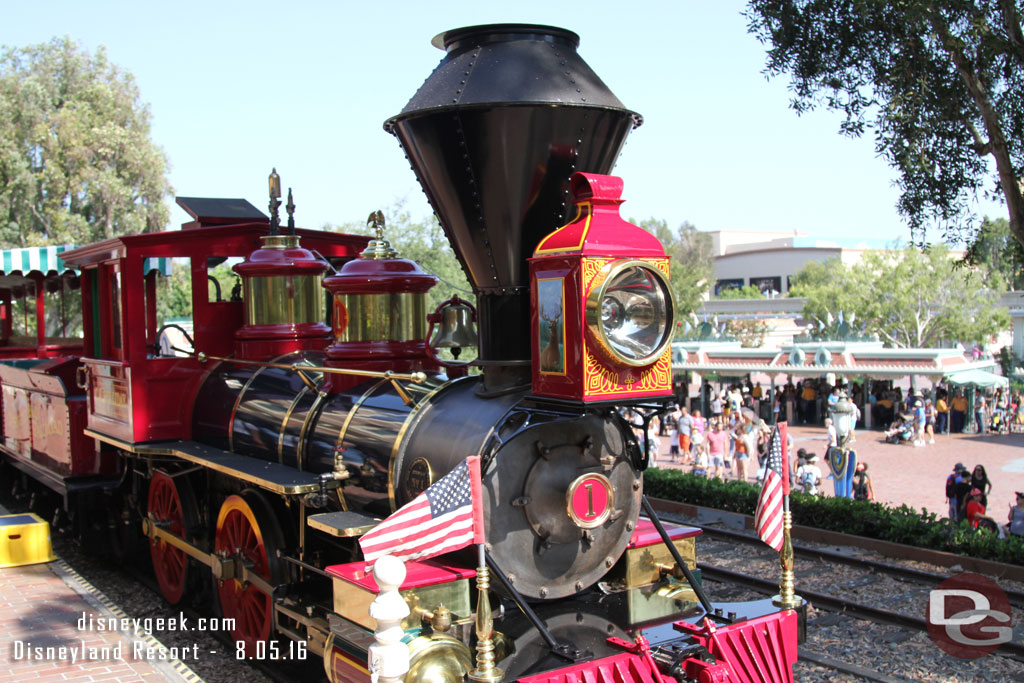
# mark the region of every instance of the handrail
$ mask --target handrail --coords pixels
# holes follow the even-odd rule
[[[311,389],[315,389],[309,379],[304,372],[321,372],[327,374],[336,374],[380,378],[391,382],[400,396],[407,405],[411,403],[411,398],[397,382],[401,380],[409,381],[416,384],[421,384],[426,381],[427,376],[425,372],[399,373],[390,370],[384,371],[377,371],[295,364],[276,363],[215,356],[200,352],[195,354],[197,360],[201,363],[211,360],[247,365],[288,370],[297,373]]]

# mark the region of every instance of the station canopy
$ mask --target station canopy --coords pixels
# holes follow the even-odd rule
[[[984,370],[976,369],[954,373],[946,378],[950,383],[959,386],[971,386],[985,388],[1008,387],[1008,378]]]
[[[771,376],[818,377],[831,373],[849,378],[895,379],[912,375],[929,377],[934,381],[968,371],[986,371],[995,368],[995,360],[969,360],[960,346],[949,348],[886,348],[880,341],[799,341],[777,347],[743,348],[739,341],[698,340],[672,343],[672,372],[714,373],[726,376],[741,376],[754,373],[763,373]],[[984,373],[1003,380],[1007,380],[989,372]]]
[[[77,270],[66,264],[61,257],[62,253],[76,248],[75,245],[52,246],[17,248],[0,250],[0,285],[15,284],[12,280],[19,281],[33,273],[39,273],[45,277],[63,275],[67,273],[77,274]],[[170,258],[146,258],[144,264],[144,273],[156,270],[167,277],[171,274]]]

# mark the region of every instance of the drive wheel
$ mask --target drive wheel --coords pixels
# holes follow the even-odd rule
[[[162,471],[157,471],[150,482],[147,505],[148,514],[156,525],[181,538],[188,540],[189,529],[196,529],[198,510],[193,493],[187,481],[181,478],[176,479]],[[150,550],[154,574],[163,596],[172,605],[178,604],[184,596],[190,573],[189,557],[186,553],[164,541],[155,539],[150,541]]]
[[[283,571],[277,552],[283,545],[283,533],[266,500],[257,493],[249,491],[242,494],[229,496],[222,505],[217,519],[215,547],[217,553],[236,558],[273,585],[281,583]],[[252,584],[246,584],[239,578],[219,581],[218,592],[223,618],[234,620],[231,632],[235,641],[244,647],[245,657],[255,656],[257,642],[269,640],[273,630],[273,597]]]

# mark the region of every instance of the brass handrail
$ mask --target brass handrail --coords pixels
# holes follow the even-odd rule
[[[215,356],[199,352],[195,356],[200,363],[204,363],[208,360],[214,360],[233,363],[289,370],[297,372],[304,371],[315,371],[330,374],[338,374],[371,377],[389,380],[406,380],[420,385],[427,379],[427,374],[422,372],[406,373],[399,373],[391,371],[376,371],[326,367],[310,365],[276,363]]]
[[[296,372],[307,386],[312,390],[316,390],[311,381],[304,373],[310,371],[328,374],[337,374],[379,378],[389,381],[407,405],[411,403],[411,398],[397,382],[401,380],[409,381],[419,385],[426,381],[427,376],[424,372],[400,373],[389,371],[377,371],[327,367],[311,365],[291,364],[249,360],[209,355],[199,351],[195,356],[200,363],[204,363],[208,360],[214,360],[239,364],[288,370]]]

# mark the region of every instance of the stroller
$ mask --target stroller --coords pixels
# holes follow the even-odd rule
[[[901,414],[890,426],[886,433],[885,442],[891,444],[898,444],[913,441],[914,437],[914,423],[913,416],[906,414]]]

